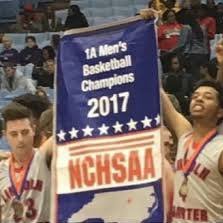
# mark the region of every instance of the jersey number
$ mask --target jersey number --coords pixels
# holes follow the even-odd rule
[[[23,205],[22,210],[23,210],[24,207],[26,210],[25,214],[26,218],[33,220],[37,215],[37,211],[34,207],[35,203],[34,205],[34,200],[30,198],[26,199],[23,203]],[[23,220],[23,211],[22,211],[15,211],[14,218],[15,222],[18,222]]]

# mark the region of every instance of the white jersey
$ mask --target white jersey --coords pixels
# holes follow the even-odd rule
[[[41,152],[36,149],[33,158],[28,168],[26,177],[23,182],[21,191],[20,195],[16,193],[10,175],[9,165],[10,161],[7,160],[0,162],[0,193],[2,213],[2,223],[30,223],[45,222],[49,222],[50,210],[50,187],[51,175],[46,163],[45,155]]]
[[[217,135],[208,142],[204,147],[204,148],[198,156],[192,170],[187,179],[188,179],[186,189],[187,187],[187,193],[181,193],[182,186],[185,179],[185,177],[182,171],[182,166],[184,161],[186,149],[185,146],[186,143],[191,136],[191,134],[188,134],[181,137],[179,141],[178,147],[178,151],[175,166],[176,170],[174,186],[173,218],[173,223],[193,223],[197,222],[201,223],[212,222],[223,222],[223,177],[220,173],[218,167],[219,159],[221,154],[223,150],[223,135]]]

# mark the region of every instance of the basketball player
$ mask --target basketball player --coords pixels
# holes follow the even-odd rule
[[[31,111],[18,103],[13,102],[4,109],[2,116],[5,124],[5,135],[11,148],[11,154],[9,159],[0,162],[0,200],[1,204],[0,213],[0,219],[3,223],[7,222],[14,223],[26,223],[49,222],[50,202],[50,180],[51,176],[50,171],[46,163],[46,161],[51,154],[43,147],[38,150],[33,148],[33,144],[35,128],[32,116]]]
[[[175,165],[176,172],[174,178],[174,198],[172,212],[172,223],[217,222],[223,222],[223,144],[222,135],[217,134],[217,125],[223,116],[223,92],[220,83],[208,81],[204,81],[197,84],[192,95],[190,106],[190,112],[193,124],[191,125],[186,118],[176,111],[169,99],[163,90],[161,90],[161,95],[163,106],[163,110],[164,118],[168,127],[173,131],[179,140],[176,160]],[[145,19],[150,19],[157,16],[155,11],[146,9],[140,14]],[[217,46],[216,52],[218,63],[223,58]]]
[[[163,103],[164,115],[165,120],[168,126],[176,135],[179,141],[177,155],[175,165],[176,172],[174,182],[174,198],[172,214],[173,222],[210,222],[223,221],[223,143],[222,136],[218,134],[216,129],[218,121],[223,117],[223,92],[220,85],[214,82],[204,81],[198,84],[193,92],[190,104],[190,111],[193,122],[193,126],[179,113],[174,108],[168,98],[162,90],[161,94]]]

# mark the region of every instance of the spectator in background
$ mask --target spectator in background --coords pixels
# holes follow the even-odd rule
[[[216,14],[216,9],[215,0],[207,0],[208,14],[208,16],[210,16],[214,18],[215,18]]]
[[[3,36],[2,41],[4,50],[3,48],[3,50],[0,54],[0,61],[2,62],[6,61],[11,62],[15,64],[17,64],[19,61],[19,55],[17,50],[13,48],[12,47],[12,41],[9,37],[5,36]]]
[[[43,25],[40,16],[37,16],[34,11],[31,3],[29,3],[24,6],[24,12],[22,18],[21,18],[24,29],[28,31],[29,32],[43,32]]]
[[[46,20],[45,29],[49,31],[55,31],[55,29],[56,21],[54,12],[51,6],[48,6],[46,10]]]
[[[177,46],[179,39],[180,35],[180,31],[182,27],[182,25],[177,22],[176,19],[175,12],[172,10],[166,10],[163,15],[163,24],[158,27],[158,40],[160,52],[160,56],[163,68],[163,72],[167,72],[167,66],[166,61],[168,60],[168,56],[170,55],[166,54],[169,52]]]
[[[203,4],[201,4],[198,9],[197,11],[198,15],[198,20],[200,25],[206,29],[208,36],[208,44],[209,56],[211,51],[210,46],[210,40],[211,40],[215,38],[216,30],[216,21],[214,17],[208,16],[208,9],[207,5]]]
[[[46,12],[45,15],[46,16],[44,20],[44,30],[52,32],[55,32],[62,31],[64,27],[63,28],[62,20],[61,18],[57,18],[55,17],[55,13],[52,7],[51,6],[47,6]]]
[[[216,17],[217,33],[219,34],[223,33],[223,2],[219,3],[218,2],[217,9]]]
[[[1,89],[5,89],[11,92],[12,91],[16,90],[21,89],[30,93],[35,93],[36,90],[34,84],[33,86],[32,80],[26,78],[12,63],[5,63],[3,67],[4,74],[2,75],[1,80]]]
[[[42,57],[42,53],[41,49],[39,49],[36,43],[36,40],[34,36],[27,36],[25,40],[26,44],[26,46],[20,53],[20,62],[22,66],[24,66],[30,63],[31,63],[37,66],[41,66],[43,61]]]
[[[34,68],[32,75],[32,79],[37,81],[37,86],[47,87],[54,88],[54,79],[55,67],[55,63],[53,59],[49,59],[43,64],[46,65],[42,68]]]
[[[85,16],[80,10],[79,6],[75,5],[71,5],[68,12],[68,15],[65,22],[65,29],[69,29],[78,28],[88,27],[89,26],[87,20]]]
[[[180,56],[174,55],[170,58],[169,64],[169,68],[168,73],[164,74],[163,79],[163,86],[166,91],[170,94],[174,95],[176,97],[180,104],[181,109],[184,114],[188,114],[188,105],[189,101],[188,98],[189,98],[193,88],[193,82],[192,75],[185,72],[184,69],[182,59],[178,57]]]
[[[178,45],[177,46],[173,51],[173,52],[182,54],[186,60],[186,65],[187,71],[193,75],[194,81],[200,80],[199,73],[200,66],[205,60],[206,62],[209,58],[208,38],[206,30],[198,23],[195,16],[192,12],[191,10],[187,10],[184,15],[183,25],[184,25],[181,31]]]
[[[42,48],[42,52],[43,62],[45,62],[49,59],[50,59],[54,60],[55,58],[55,52],[52,46],[44,46],[46,47]]]
[[[213,63],[209,62],[203,62],[205,63],[201,64],[200,69],[200,74],[202,79],[213,81],[216,80],[217,74],[217,68]]]
[[[10,24],[9,31],[9,32],[14,33],[24,33],[28,32],[26,28],[27,28],[25,24],[24,25],[20,14],[19,13],[16,17],[16,23],[11,25]]]
[[[215,18],[208,16],[208,9],[207,5],[203,4],[201,4],[198,9],[198,12],[199,24],[206,28],[206,29],[208,33],[208,39],[211,40],[215,38],[216,30],[216,22]]]

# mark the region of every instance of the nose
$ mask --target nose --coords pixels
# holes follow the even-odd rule
[[[200,102],[203,101],[203,95],[200,94],[199,96],[198,94],[195,100],[196,102]]]
[[[19,133],[18,136],[18,142],[23,142],[23,137],[21,133]]]

